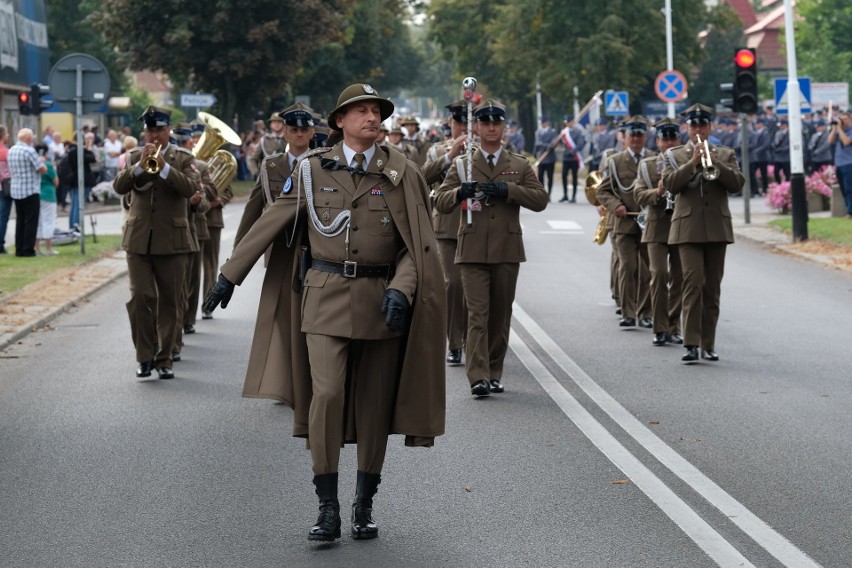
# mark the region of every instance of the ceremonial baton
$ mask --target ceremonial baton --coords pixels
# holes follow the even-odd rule
[[[463,81],[463,96],[467,103],[467,129],[466,152],[467,163],[466,166],[466,182],[472,182],[473,139],[473,109],[474,99],[477,81],[474,77],[466,77]],[[468,226],[472,226],[472,198],[467,198],[466,203],[467,212],[466,215],[466,221]]]

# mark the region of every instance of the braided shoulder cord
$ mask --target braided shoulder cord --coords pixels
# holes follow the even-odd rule
[[[612,177],[620,190],[623,192],[629,192],[633,190],[635,183],[635,178],[632,183],[628,186],[624,186],[621,181],[617,174],[616,168],[616,164],[614,159],[610,159],[608,162],[608,166],[610,171],[610,177]]]
[[[318,216],[315,209],[312,182],[312,171],[309,159],[304,159],[300,164],[301,171],[300,180],[300,190],[304,187],[308,213],[310,219],[315,229],[322,235],[330,238],[339,235],[347,228],[351,214],[351,210],[343,210],[333,219],[329,225],[324,225]]]

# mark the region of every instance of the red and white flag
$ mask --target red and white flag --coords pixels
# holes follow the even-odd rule
[[[567,127],[562,131],[561,136],[562,140],[568,150],[574,154],[579,165],[579,169],[582,169],[584,166],[582,155],[576,150],[576,146],[571,135],[570,128],[571,127]]]

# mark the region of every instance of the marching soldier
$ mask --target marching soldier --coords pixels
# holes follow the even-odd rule
[[[180,151],[169,143],[170,110],[150,106],[140,118],[145,124],[144,134],[147,143],[144,147],[131,150],[126,161],[128,165],[117,177],[114,183],[115,191],[121,195],[132,194],[125,226],[122,246],[127,254],[131,298],[127,305],[138,364],[136,377],[148,377],[156,367],[160,379],[173,379],[172,353],[176,351],[176,333],[182,322],[178,320],[185,288],[185,272],[192,246],[187,200],[196,193],[198,179],[193,164],[192,156]]]
[[[407,156],[419,166],[424,165],[426,158],[426,152],[430,144],[420,135],[420,129],[419,122],[415,116],[405,116],[398,121],[403,133],[402,144],[412,147]]]
[[[284,125],[284,135],[289,145],[288,151],[269,156],[263,160],[258,178],[245,207],[234,241],[235,248],[267,207],[271,205],[295,170],[296,165],[308,150],[315,133],[314,117],[310,108],[300,102],[289,107],[280,113]]]
[[[268,121],[269,131],[263,134],[259,143],[248,159],[250,171],[259,172],[260,163],[267,157],[284,151],[286,140],[284,133],[284,123],[279,113],[276,112],[271,115]]]
[[[472,394],[478,397],[505,391],[502,381],[503,364],[508,345],[511,315],[520,263],[526,261],[519,217],[521,206],[537,212],[544,210],[549,200],[547,194],[528,161],[523,156],[509,153],[500,145],[505,124],[505,107],[492,99],[484,99],[474,110],[481,146],[473,153],[472,180],[462,182],[461,168],[451,167],[435,201],[439,212],[461,214],[455,263],[460,265],[465,301],[468,308],[468,327],[465,342],[465,367]],[[473,222],[467,223],[468,202]]]
[[[716,327],[719,315],[721,285],[727,245],[734,242],[728,195],[741,191],[744,181],[733,150],[705,142],[709,134],[712,108],[695,103],[682,114],[687,120],[690,141],[686,145],[670,150],[663,175],[663,184],[676,197],[668,244],[677,246],[683,271],[683,312],[685,353],[681,360],[688,362],[699,360],[699,346],[702,358],[712,361],[719,360],[715,348]],[[705,168],[702,159],[713,164]]]
[[[215,283],[218,270],[218,261],[220,249],[221,233],[224,227],[223,208],[234,197],[230,186],[219,192],[216,187],[207,185],[209,208],[206,213],[207,227],[210,238],[201,242],[202,250],[202,289],[204,294],[212,288]],[[192,121],[192,136],[195,144],[203,133],[205,126],[201,121]],[[202,319],[212,319],[212,312],[202,310]]]
[[[642,232],[636,220],[640,210],[634,192],[639,160],[645,157],[654,155],[645,145],[648,122],[642,115],[626,119],[622,125],[627,133],[626,149],[609,157],[606,161],[605,177],[599,186],[596,194],[600,202],[608,211],[613,220],[613,232],[618,261],[617,283],[622,318],[618,324],[622,327],[635,327],[638,323],[640,327],[651,328],[652,324],[650,317],[651,307],[648,288],[647,259],[647,247],[641,242]]]
[[[665,166],[666,153],[669,149],[679,145],[679,123],[666,117],[655,124],[659,155],[643,159],[639,165],[639,172],[634,189],[634,194],[638,203],[647,208],[646,224],[642,234],[642,243],[647,245],[650,273],[650,291],[653,319],[653,345],[662,346],[669,342],[682,345],[683,340],[680,334],[680,321],[682,302],[682,274],[680,260],[676,246],[668,244],[673,203],[671,197],[662,182],[662,172]]]
[[[315,150],[300,163],[297,175],[279,190],[280,196],[243,239],[223,266],[218,282],[205,301],[205,309],[228,305],[235,284],[240,284],[269,245],[273,246],[263,288],[244,392],[244,396],[277,398],[294,408],[294,435],[308,438],[321,514],[307,535],[311,541],[332,541],[341,536],[338,494],[338,461],[343,442],[357,442],[358,469],[350,532],[355,539],[375,538],[379,531],[372,517],[373,498],[379,485],[389,433],[405,434],[407,445],[430,446],[444,430],[444,316],[446,308],[433,230],[426,217],[428,194],[421,172],[396,150],[375,144],[379,126],[394,111],[392,102],[383,98],[368,84],[347,86],[328,118],[330,127],[344,136],[334,147]],[[298,263],[302,246],[310,246],[311,267]],[[300,280],[298,267],[307,271]]]
[[[465,305],[460,266],[455,263],[460,217],[457,211],[442,213],[436,209],[433,212],[433,223],[442,265],[447,298],[447,330],[448,348],[447,362],[452,366],[461,365],[467,322],[467,309]],[[426,182],[432,186],[435,195],[451,168],[458,167],[456,160],[464,150],[467,131],[467,103],[463,99],[445,106],[450,112],[451,139],[434,145],[428,150],[426,163],[422,168]]]

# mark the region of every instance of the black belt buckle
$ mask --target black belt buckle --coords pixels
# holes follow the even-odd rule
[[[342,276],[346,278],[355,278],[357,275],[357,262],[349,261],[348,260],[343,262],[343,269]]]

